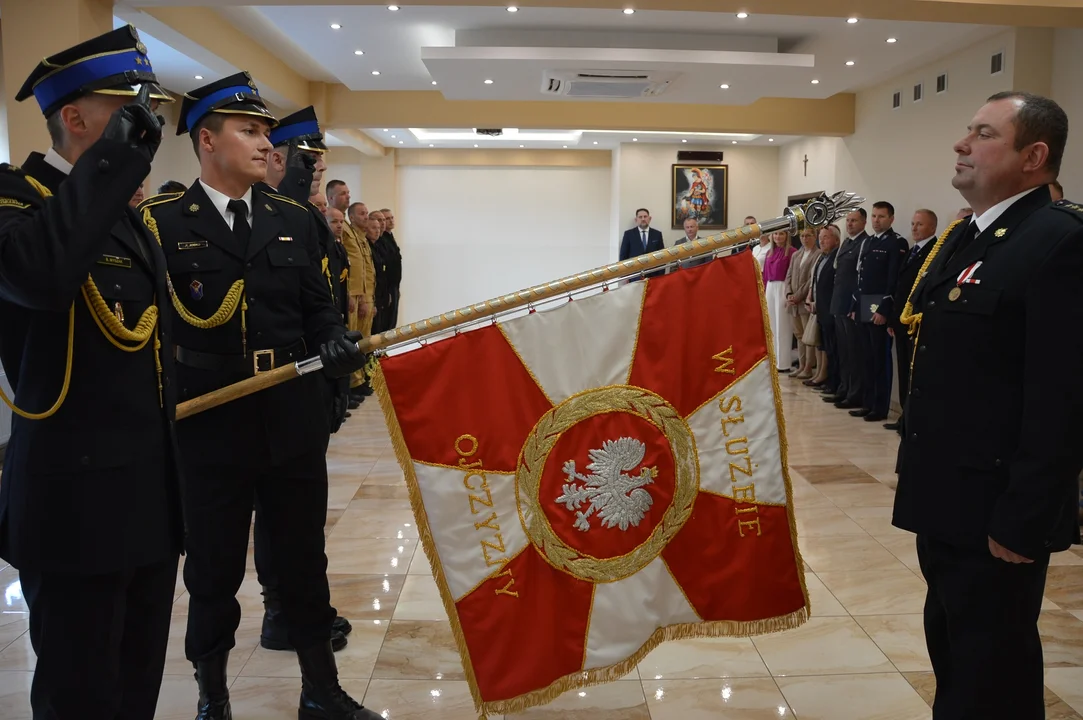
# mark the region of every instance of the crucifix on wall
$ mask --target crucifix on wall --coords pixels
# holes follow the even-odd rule
[[[809,161],[807,154],[805,154],[804,157],[803,161],[804,167],[804,176],[808,177],[807,176],[807,169],[808,159]]]

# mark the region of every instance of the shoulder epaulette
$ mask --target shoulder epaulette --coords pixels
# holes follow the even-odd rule
[[[43,195],[36,185],[36,181],[31,181],[25,171],[18,166],[2,162],[0,166],[0,174],[8,175],[11,179],[4,182],[0,190],[0,208],[11,208],[22,210],[38,205],[42,201]]]
[[[179,199],[185,194],[183,190],[175,192],[157,194],[145,199],[137,208],[137,212],[142,212],[145,208],[174,201]]]
[[[1052,207],[1075,216],[1079,221],[1083,222],[1083,205],[1064,199],[1053,202],[1051,207]]]
[[[276,193],[266,192],[264,194],[273,199],[293,205],[306,211],[307,213],[308,209],[305,206],[290,198]]]

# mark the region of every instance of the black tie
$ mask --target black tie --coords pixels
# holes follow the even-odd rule
[[[226,207],[234,213],[233,228],[233,234],[240,249],[246,249],[250,237],[251,231],[247,218],[248,208],[246,203],[242,200],[229,200]]]
[[[976,222],[971,221],[962,234],[955,243],[949,256],[949,262],[966,249],[969,244],[974,240],[979,233]]]
[[[906,265],[908,265],[916,258],[922,248],[918,245],[915,245],[911,250],[906,260]]]

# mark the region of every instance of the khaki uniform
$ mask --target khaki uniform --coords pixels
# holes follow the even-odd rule
[[[348,254],[351,270],[349,276],[348,292],[353,299],[362,298],[368,306],[367,314],[362,315],[360,302],[352,312],[348,313],[348,329],[361,331],[364,337],[368,337],[371,333],[375,310],[374,300],[375,286],[375,267],[372,259],[371,248],[364,234],[347,223],[343,225],[342,244]],[[351,387],[358,387],[364,383],[364,373],[360,371],[351,376]]]

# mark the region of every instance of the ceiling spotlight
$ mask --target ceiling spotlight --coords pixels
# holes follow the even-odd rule
[[[858,23],[859,19],[856,17],[851,17],[847,19],[847,23],[850,24],[854,24]]]
[[[854,66],[855,64],[855,62],[851,60],[852,61],[846,61],[846,66]]]
[[[200,75],[195,75],[193,79],[200,80],[204,79],[204,76]]]
[[[364,51],[359,49],[357,50],[355,50],[354,53],[357,56],[362,56],[364,55]]]
[[[897,39],[893,37],[886,39],[887,44],[888,43],[890,43],[892,44],[897,42]]]
[[[768,142],[774,142],[774,138],[770,138],[769,137]]]
[[[473,146],[474,148],[478,148],[479,146],[478,144],[474,144]]]
[[[820,81],[817,79],[813,79],[811,82],[811,84],[819,84]]]
[[[342,26],[338,23],[330,23],[330,28],[334,30],[340,30]]]
[[[520,143],[519,148],[523,148],[526,146],[521,144]]]
[[[399,10],[399,6],[397,5],[389,5],[387,9],[390,11],[397,11]]]
[[[632,141],[634,142],[638,142],[638,138],[633,138]]]
[[[598,145],[598,141],[593,141],[594,146],[595,145]]]
[[[563,148],[566,149],[569,147],[566,145],[564,145]]]
[[[511,6],[507,7],[507,12],[512,13],[514,13],[518,11],[518,7],[514,6]]]
[[[380,71],[376,70],[373,70],[371,74],[375,76],[379,76],[381,74]]]
[[[429,146],[430,148],[435,147],[434,144],[429,144]]]
[[[687,139],[682,139],[681,142],[683,143],[687,143]]]
[[[397,137],[397,136],[393,134],[390,136],[392,139],[396,139]]]
[[[734,140],[730,142],[732,143],[730,144],[738,144],[738,141]]]
[[[748,13],[746,12],[738,12],[735,16],[739,19],[744,19],[748,18]]]
[[[388,128],[384,128],[383,131],[385,132],[389,132],[389,129]]]
[[[721,84],[720,87],[720,89],[728,89],[731,87],[727,84]]]
[[[635,10],[632,8],[624,8],[623,13],[627,15],[631,15],[635,13]]]
[[[494,81],[491,79],[485,79],[484,82],[484,84],[488,85],[492,85]]]
[[[431,80],[431,85],[436,86],[438,84],[437,81],[433,80],[432,82]]]
[[[405,144],[403,143],[405,142],[400,140],[398,144],[403,145],[401,144]]]

